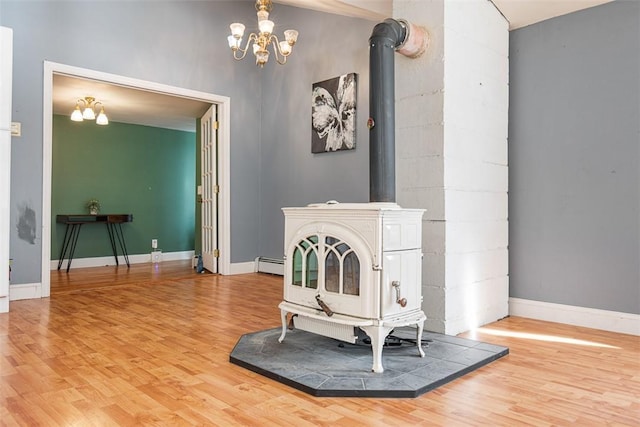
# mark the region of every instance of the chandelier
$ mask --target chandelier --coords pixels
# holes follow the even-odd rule
[[[291,53],[293,45],[297,42],[298,32],[295,30],[288,30],[284,31],[285,40],[281,41],[272,33],[275,23],[269,19],[269,13],[272,8],[272,0],[256,0],[255,7],[257,11],[259,34],[251,33],[249,36],[244,48],[241,47],[242,39],[244,34],[245,26],[241,23],[231,23],[230,28],[232,33],[228,38],[229,47],[232,49],[235,60],[243,60],[249,49],[249,44],[253,42],[252,48],[256,59],[256,65],[263,67],[268,60],[270,53],[268,49],[271,44],[273,47],[273,51],[277,62],[282,65],[286,64],[287,58]]]
[[[83,99],[78,99],[74,110],[71,115],[71,121],[81,122],[85,120],[96,120],[96,124],[101,125],[107,125],[109,122],[104,110],[103,102],[97,101],[96,102],[94,97],[88,96]],[[96,118],[95,110],[100,103],[100,111]],[[82,112],[80,105],[82,102]]]

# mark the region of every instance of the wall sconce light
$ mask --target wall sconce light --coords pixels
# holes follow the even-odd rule
[[[85,120],[96,120],[96,124],[101,125],[107,125],[109,122],[104,110],[104,105],[99,101],[95,101],[94,97],[88,96],[83,99],[78,99],[74,110],[71,115],[71,121],[81,122]],[[100,111],[96,119],[95,109],[98,108],[98,104],[100,104]],[[82,102],[82,108],[80,107]]]

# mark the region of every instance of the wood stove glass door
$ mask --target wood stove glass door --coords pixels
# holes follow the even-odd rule
[[[322,300],[336,313],[364,318],[375,317],[379,300],[371,297],[375,294],[376,283],[372,276],[371,256],[362,243],[362,240],[349,235],[338,237],[338,233],[334,234],[320,234],[319,255],[320,259],[319,268],[321,273],[318,291]]]
[[[288,250],[285,277],[285,301],[321,310],[316,296],[335,313],[363,318],[377,317],[379,310],[379,274],[375,274],[372,263],[373,257],[365,242],[353,233],[345,231],[343,227],[332,224],[324,224],[323,232],[308,233],[303,227],[298,234],[305,237],[294,240]],[[307,227],[313,229],[316,225]]]
[[[293,270],[292,279],[292,285],[313,289],[317,289],[318,277],[318,236],[310,236],[299,242],[294,250],[293,261],[292,266]]]
[[[360,265],[357,255],[349,245],[333,237],[327,236],[325,239],[324,277],[325,283],[325,290],[329,292],[356,296],[360,295]]]

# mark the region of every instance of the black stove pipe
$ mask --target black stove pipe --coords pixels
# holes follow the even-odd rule
[[[396,202],[395,185],[395,93],[394,54],[397,47],[401,46],[405,40],[407,32],[404,23],[389,18],[376,25],[369,40],[370,48],[370,117],[368,123],[370,131],[370,202]]]
[[[370,131],[370,202],[395,202],[395,96],[394,51],[411,58],[417,58],[425,52],[428,42],[428,34],[424,28],[416,26],[404,20],[397,20],[389,18],[375,26],[369,40],[370,48],[370,117],[368,121],[368,127]]]

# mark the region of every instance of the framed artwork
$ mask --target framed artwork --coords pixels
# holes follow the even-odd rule
[[[311,149],[312,153],[319,153],[354,149],[356,141],[355,136],[356,103],[357,95],[357,73],[349,73],[338,77],[312,84],[312,132]]]

